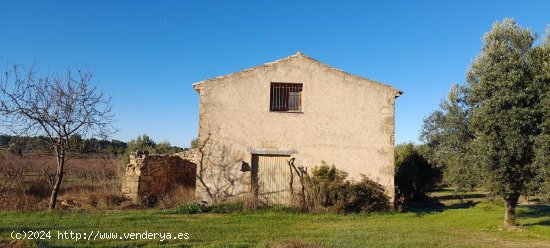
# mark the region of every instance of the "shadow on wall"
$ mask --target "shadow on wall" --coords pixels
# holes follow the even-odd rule
[[[248,193],[249,189],[246,182],[250,180],[250,172],[242,171],[242,162],[245,158],[245,154],[236,151],[227,146],[215,143],[211,139],[211,134],[207,134],[206,137],[199,141],[198,147],[196,148],[197,158],[197,197],[213,203],[222,202],[238,197]]]

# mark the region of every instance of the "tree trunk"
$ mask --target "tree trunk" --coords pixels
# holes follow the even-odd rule
[[[55,208],[57,202],[57,198],[64,173],[65,153],[66,152],[60,151],[60,148],[56,148],[57,162],[57,169],[56,180],[52,190],[51,198],[49,204],[49,209],[51,210]]]
[[[516,227],[515,216],[516,218],[516,208],[519,198],[519,193],[513,193],[504,197],[505,206],[504,223],[504,227]]]

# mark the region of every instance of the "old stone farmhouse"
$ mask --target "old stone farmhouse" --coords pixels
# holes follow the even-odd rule
[[[197,164],[197,196],[203,199],[238,196],[250,193],[253,185],[258,186],[257,194],[273,201],[283,203],[288,200],[290,174],[287,162],[293,157],[296,166],[303,166],[310,169],[324,161],[348,173],[350,178],[359,180],[361,173],[386,187],[388,195],[393,199],[394,191],[394,104],[401,91],[391,86],[344,72],[298,52],[288,57],[235,73],[198,82],[192,86],[200,96],[199,127],[200,160]]]

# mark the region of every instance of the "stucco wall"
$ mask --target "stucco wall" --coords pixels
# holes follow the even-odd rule
[[[394,192],[394,157],[393,152],[394,138],[394,103],[398,91],[392,87],[351,75],[324,65],[301,54],[297,54],[286,59],[232,75],[202,82],[195,87],[200,94],[199,140],[209,139],[211,149],[225,149],[236,161],[240,159],[251,164],[251,151],[263,150],[294,151],[295,164],[311,168],[325,161],[348,173],[351,179],[358,179],[363,174],[385,186],[389,195],[393,198]],[[302,113],[270,112],[270,82],[303,83]],[[239,191],[247,191],[250,177],[243,177]]]

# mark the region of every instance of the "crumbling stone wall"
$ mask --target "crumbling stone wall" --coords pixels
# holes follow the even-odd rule
[[[193,148],[195,149],[189,149],[173,154],[174,156],[178,156],[185,160],[191,161],[192,162],[196,164],[198,164],[200,159],[200,154],[198,150],[199,149]]]
[[[184,197],[194,198],[196,182],[196,164],[178,156],[162,155],[150,155],[142,153],[134,153],[130,155],[130,163],[126,166],[125,177],[122,186],[122,191],[124,196],[137,203],[147,198],[156,198],[161,196],[178,186],[183,186],[189,189],[189,195]]]

